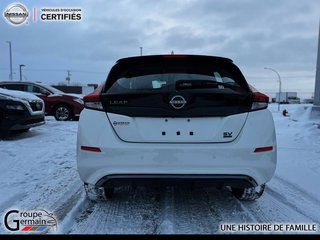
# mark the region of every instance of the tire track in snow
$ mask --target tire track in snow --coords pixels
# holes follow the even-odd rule
[[[174,207],[175,209],[174,202],[174,188],[172,187],[167,187],[163,193],[163,199],[161,202],[161,216],[162,217],[157,220],[161,223],[157,226],[157,233],[164,234],[171,234],[175,233],[174,218]]]
[[[237,201],[240,203],[244,210],[251,214],[256,220],[255,222],[262,223],[294,223],[307,222],[311,220],[314,221],[309,216],[304,213],[292,204],[287,201],[281,201],[280,192],[273,196],[267,185],[264,193],[261,198],[253,202],[249,201]]]
[[[194,214],[193,211],[195,207],[192,198],[192,194],[190,194],[190,191],[186,191],[185,189],[180,189],[176,188],[176,192],[175,196],[174,203],[176,206],[175,213],[174,213],[177,220],[178,221],[174,222],[175,225],[176,233],[185,234],[189,234],[193,232],[196,232],[196,230],[200,224],[199,220],[199,216]]]
[[[306,191],[299,186],[282,178],[278,176],[275,176],[272,182],[268,188],[268,193],[280,201],[289,206],[297,212],[305,216],[320,225],[320,221],[319,217],[320,211],[320,200],[313,196],[312,193]]]
[[[175,229],[175,233],[180,234],[191,234],[195,233],[204,234],[211,234],[217,231],[216,227],[219,222],[220,216],[212,207],[212,206],[209,202],[208,196],[204,189],[189,189],[181,188],[183,189],[176,188],[174,202],[175,206],[174,211],[174,218],[175,220],[174,225]]]
[[[303,198],[307,199],[314,204],[320,206],[320,199],[318,199],[310,193],[306,191],[297,185],[290,182],[276,175],[274,176],[274,180],[275,180],[281,183],[282,185],[286,186],[286,190],[288,190],[296,194],[296,196],[303,196]]]
[[[169,208],[169,214],[165,212],[165,215],[174,216],[169,218],[173,224],[173,225],[169,231],[179,234],[192,234],[196,233],[201,234],[206,234],[219,233],[220,228],[219,227],[221,223],[248,222],[256,222],[252,215],[244,210],[228,189],[220,190],[212,188],[210,189],[197,189],[193,190],[189,189],[183,189],[175,188],[174,195],[174,202],[170,201],[166,201],[169,206],[166,206],[167,212]],[[160,230],[160,233],[168,233],[168,229],[165,232]]]
[[[221,217],[221,221],[220,222],[224,224],[227,223],[237,223],[252,222],[256,222],[256,218],[248,211],[244,209],[240,201],[232,195],[228,188],[224,188],[220,190],[218,189],[212,189],[209,193],[209,202],[214,205]]]
[[[221,214],[218,212],[210,198],[212,196],[211,193],[209,195],[207,190],[203,188],[195,189],[185,191],[181,191],[179,197],[183,199],[186,195],[187,197],[184,208],[187,210],[186,219],[188,219],[188,215],[193,217],[189,223],[192,224],[192,228],[189,227],[189,233],[195,233],[193,232],[204,234],[211,234],[217,231],[219,224],[222,219]],[[184,228],[187,229],[188,228],[187,221],[184,225]]]
[[[147,189],[141,188],[134,189],[130,188],[121,188],[116,190],[114,195],[111,200],[94,203],[92,209],[88,212],[88,208],[82,209],[74,215],[74,224],[70,228],[69,233],[107,233],[112,234],[127,233],[152,234],[156,231],[160,217],[159,218],[160,201],[157,200],[155,194]]]
[[[134,189],[123,188],[116,191],[113,199],[106,202],[93,203],[91,202],[83,205],[74,215],[69,228],[64,230],[64,232],[73,233],[112,233],[165,234],[169,233],[186,234],[193,233],[206,234],[219,233],[219,225],[229,223],[275,223],[302,222],[315,221],[299,210],[299,207],[294,207],[281,199],[281,194],[270,189],[266,188],[266,192],[259,200],[252,202],[246,202],[240,201],[233,196],[228,189],[216,190],[218,189],[210,189],[186,190],[174,188],[170,188],[154,191],[143,188]]]
[[[95,203],[86,199],[85,195],[83,193],[81,198],[77,204],[67,215],[64,219],[62,223],[61,222],[62,228],[58,232],[64,234],[68,234],[72,233],[73,226],[79,222],[80,222],[89,217],[89,215],[93,212],[95,207]]]
[[[77,187],[79,188],[74,188],[76,189],[74,193],[67,198],[64,196],[61,197],[58,202],[60,202],[59,203],[58,207],[54,208],[54,210],[55,216],[59,219],[56,219],[60,222],[63,221],[63,220],[66,216],[78,202],[81,198],[82,192],[82,186]],[[55,204],[56,206],[56,203]]]
[[[290,202],[283,196],[279,193],[272,190],[272,189],[268,189],[270,190],[266,193],[268,194],[275,199],[291,209],[292,210],[302,215],[307,219],[309,219],[313,221],[313,223],[316,223],[320,225],[320,222],[318,218],[316,217],[310,216],[310,212],[308,213],[307,213],[292,203]],[[314,209],[317,213],[316,214],[318,217],[319,213],[319,205],[318,207]]]

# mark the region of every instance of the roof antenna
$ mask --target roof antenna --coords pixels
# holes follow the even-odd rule
[[[172,49],[171,55],[174,55],[174,51]]]

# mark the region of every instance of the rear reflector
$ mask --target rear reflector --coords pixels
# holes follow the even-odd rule
[[[81,150],[85,151],[100,152],[101,152],[101,149],[97,147],[82,146],[81,145]]]
[[[273,149],[273,147],[271,146],[266,147],[256,148],[254,152],[259,152],[272,151]]]

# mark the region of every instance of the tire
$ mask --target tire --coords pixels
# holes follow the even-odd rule
[[[57,121],[66,121],[71,119],[72,117],[72,111],[70,107],[68,105],[64,104],[59,104],[61,105],[57,105],[54,109],[54,116]]]
[[[9,132],[7,131],[0,131],[0,140],[2,138],[6,138],[9,134]]]
[[[72,120],[75,121],[79,121],[80,117],[78,116],[73,116]]]
[[[114,192],[114,188],[105,188],[104,191],[104,198],[108,200],[110,200],[113,196]]]
[[[265,184],[262,185],[258,187],[246,188],[231,188],[233,195],[240,200],[251,201],[253,201],[261,197],[263,193],[265,188]]]
[[[11,131],[13,132],[12,133],[18,134],[21,133],[25,133],[29,131],[29,128],[26,129],[16,130]]]
[[[110,188],[96,187],[92,185],[86,184],[84,184],[84,187],[86,194],[87,199],[94,202],[97,202],[109,200],[111,199],[114,193],[114,188]]]

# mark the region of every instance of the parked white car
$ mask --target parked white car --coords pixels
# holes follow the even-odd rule
[[[84,98],[85,108],[81,113],[79,124],[77,142],[77,158],[78,170],[89,199],[111,198],[115,187],[130,185],[180,184],[184,185],[229,187],[237,198],[247,200],[254,200],[262,195],[265,185],[273,176],[276,168],[277,153],[275,129],[272,115],[267,108],[269,100],[267,96],[261,93],[252,91],[238,67],[229,59],[220,57],[191,55],[158,55],[126,58],[118,60],[111,70],[105,83],[94,92]]]

